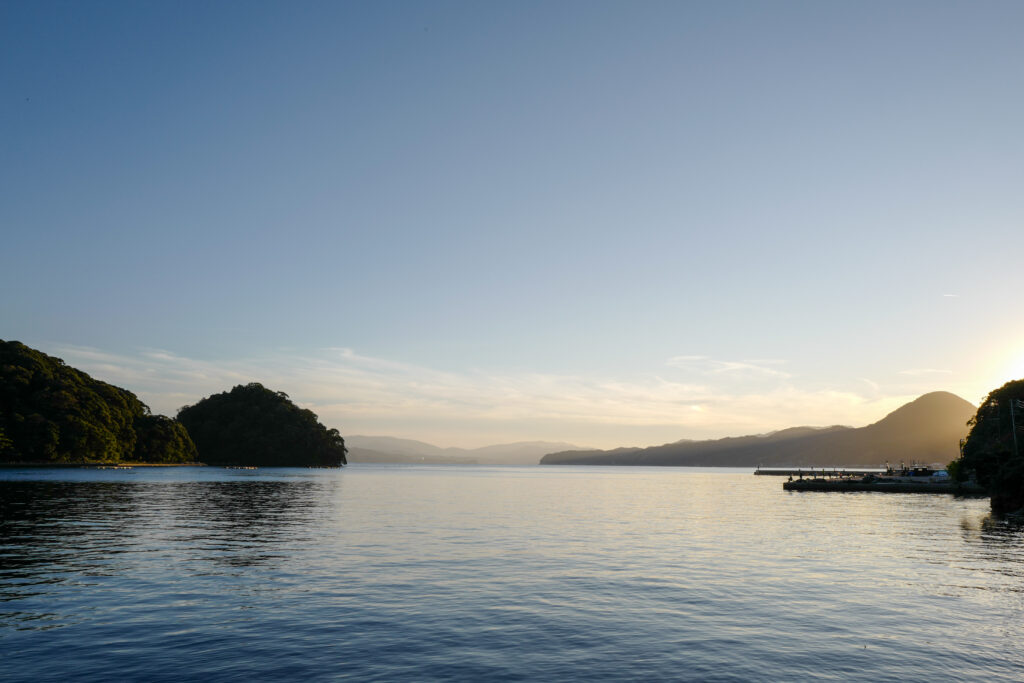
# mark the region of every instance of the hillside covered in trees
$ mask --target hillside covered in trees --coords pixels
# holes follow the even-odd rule
[[[179,411],[178,420],[184,424],[195,443],[202,462],[213,465],[294,466],[340,466],[346,464],[346,450],[344,440],[336,429],[327,429],[312,411],[300,408],[290,401],[287,394],[270,390],[257,383],[236,386],[230,391],[213,395]]]
[[[1024,428],[1024,380],[1016,380],[1005,384],[988,395],[970,422],[970,432],[963,446],[962,456],[951,465],[951,474],[958,480],[965,479],[974,474],[981,485],[985,486],[991,496],[991,505],[994,512],[1001,513],[1024,511]]]
[[[68,366],[61,359],[50,356],[16,341],[0,341],[0,462],[14,462],[48,464],[144,462],[157,463],[180,463],[196,461],[196,449],[186,430],[179,422],[161,415],[152,415],[149,408],[131,392],[95,379],[83,372]]]
[[[766,434],[701,441],[684,441],[648,448],[623,448],[610,451],[572,451],[545,455],[540,464],[696,466],[752,467],[757,466],[852,466],[877,467],[886,462],[895,463],[903,462],[947,463],[958,455],[958,443],[967,433],[966,422],[974,412],[974,405],[947,391],[926,394],[894,411],[876,423],[860,428],[837,426],[823,428],[797,427]]]

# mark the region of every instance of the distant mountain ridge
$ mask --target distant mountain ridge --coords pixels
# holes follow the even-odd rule
[[[796,427],[767,434],[702,441],[684,441],[647,448],[622,448],[609,451],[565,451],[544,455],[540,464],[700,466],[847,466],[876,467],[886,462],[892,463],[917,461],[947,463],[959,456],[959,440],[969,432],[966,423],[975,413],[976,407],[950,392],[932,392],[904,405],[877,422],[860,428],[836,426],[822,428]]]
[[[394,463],[535,465],[545,454],[557,451],[579,449],[576,445],[560,442],[531,441],[487,446],[473,449],[466,449],[453,447],[443,448],[421,441],[385,436],[354,435],[345,437],[349,463]]]

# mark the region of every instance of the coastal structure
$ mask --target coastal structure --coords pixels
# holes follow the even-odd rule
[[[848,476],[865,476],[871,474],[881,474],[885,472],[885,468],[840,468],[836,467],[828,468],[824,467],[772,468],[762,468],[758,465],[753,474],[763,476],[794,476],[801,477],[827,476],[831,477]]]
[[[888,467],[880,473],[869,472],[862,476],[845,473],[822,471],[810,475],[805,478],[799,471],[795,480],[791,474],[783,486],[785,491],[813,491],[850,492],[867,491],[897,493],[936,493],[972,496],[987,496],[986,490],[975,481],[959,482],[953,481],[948,472],[921,465],[896,468]]]

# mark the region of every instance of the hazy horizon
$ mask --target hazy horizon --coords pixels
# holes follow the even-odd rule
[[[205,396],[253,381],[285,393],[343,434],[385,435],[465,448],[538,440],[607,448],[760,433],[797,426],[867,425],[924,393],[943,389],[976,404],[993,388],[1024,375],[1024,324],[1012,313],[1024,240],[1024,151],[1018,123],[1024,119],[1024,4],[1017,2],[471,3],[38,3],[0,5],[0,126],[5,152],[1,167],[0,338],[20,341],[136,394],[156,412],[170,415]]]

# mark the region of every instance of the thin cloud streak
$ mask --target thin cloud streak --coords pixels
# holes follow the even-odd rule
[[[915,396],[870,399],[853,390],[811,390],[797,386],[786,373],[766,367],[767,363],[717,361],[704,357],[675,357],[668,365],[690,369],[703,381],[680,381],[657,375],[623,378],[597,378],[538,373],[516,374],[478,371],[454,373],[363,355],[346,348],[331,348],[312,354],[281,354],[216,362],[187,358],[165,350],[147,348],[134,355],[120,355],[77,346],[61,346],[51,351],[98,378],[136,392],[155,412],[174,415],[180,407],[237,385],[255,381],[288,394],[296,403],[317,413],[323,422],[346,433],[388,434],[430,441],[439,445],[481,446],[501,442],[538,439],[561,440],[594,447],[658,444],[683,438],[707,438],[765,432],[796,425],[867,424]],[[744,374],[764,380],[749,387],[731,380]]]
[[[860,378],[860,381],[866,384],[870,388],[873,393],[877,393],[881,390],[881,386],[876,382],[867,378]]]
[[[744,361],[722,361],[699,355],[681,355],[670,358],[666,363],[671,367],[700,374],[711,375],[727,374],[746,377],[751,376],[786,379],[792,376],[790,374],[767,366],[786,363],[785,361],[768,359]]]

